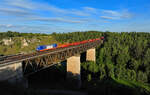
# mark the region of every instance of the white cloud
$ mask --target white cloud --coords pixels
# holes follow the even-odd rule
[[[8,16],[28,16],[35,15],[35,13],[24,10],[16,8],[0,8],[0,14]]]
[[[80,16],[90,16],[90,14],[86,12],[78,10],[73,9],[68,11],[71,11],[67,13],[72,14]]]
[[[117,16],[121,14],[120,13],[116,11],[110,10],[104,10],[102,11],[105,15],[106,14],[113,16]]]
[[[7,16],[11,18],[13,17],[11,16],[15,16],[17,17],[13,19],[17,19],[16,20],[21,18],[22,21],[37,21],[52,22],[75,23],[82,23],[86,22],[86,20],[80,19],[73,19],[70,17],[75,16],[84,16],[82,17],[87,16],[85,17],[92,15],[87,11],[91,11],[95,9],[94,8],[88,7],[84,7],[79,10],[80,9],[66,9],[55,7],[57,6],[50,5],[43,3],[36,3],[30,0],[13,0],[13,2],[10,0],[3,0],[2,4],[1,2],[0,5],[0,12],[1,16]],[[36,12],[38,11],[44,11],[49,12],[46,14],[52,14],[55,16],[51,17],[49,17],[41,16],[44,14],[40,12]]]
[[[9,28],[16,27],[11,24],[0,24],[0,28]]]
[[[84,23],[86,21],[82,20],[84,21],[80,20],[67,19],[63,18],[58,18],[54,17],[56,18],[30,18],[30,20],[39,21],[53,22],[57,22],[70,23]]]
[[[57,13],[61,13],[65,14],[68,13],[68,10],[62,9],[52,5],[46,5],[48,4],[44,5],[41,4],[39,7],[43,10],[45,10]]]
[[[33,11],[38,10],[47,11],[59,14],[68,14],[66,15],[70,14],[80,16],[89,16],[90,14],[86,12],[85,13],[85,9],[93,9],[91,8],[87,8],[79,10],[75,9],[67,9],[59,8],[55,6],[44,3],[36,3],[30,0],[13,0],[13,3],[12,0],[2,0],[4,1],[0,4],[1,6],[7,8],[5,7],[10,8],[10,11],[13,7],[15,9],[19,8],[17,9],[23,8],[25,10],[29,11]]]
[[[104,19],[109,19],[113,20],[117,18],[114,17],[104,16],[99,16]]]
[[[43,26],[36,27],[32,27],[33,26],[45,24],[50,24],[57,25],[60,23],[63,27],[64,25],[64,23],[69,23],[68,25],[76,23],[77,24],[79,24],[80,25],[72,28],[74,28],[83,26],[87,24],[97,23],[98,24],[111,23],[108,21],[113,20],[128,19],[132,17],[133,16],[132,13],[127,10],[105,10],[94,8],[89,6],[77,8],[72,8],[68,9],[62,8],[52,5],[44,3],[39,3],[35,0],[2,0],[0,4],[0,16],[3,18],[0,18],[1,21],[4,17],[5,20],[3,20],[13,24],[14,25],[8,24],[1,24],[0,27],[1,28],[10,29],[8,28],[14,29],[18,29],[27,31],[27,30],[31,29],[36,30],[40,29],[46,31],[44,30],[49,30],[51,25],[47,26],[44,27],[46,28],[42,28]],[[18,23],[30,25],[31,27],[27,26],[26,27],[20,26],[15,26],[15,24],[19,24]],[[55,28],[54,30],[58,27],[53,27]],[[38,23],[35,21],[39,21]],[[90,25],[88,28],[91,27]],[[85,26],[86,28],[88,27],[86,26]],[[3,23],[2,21],[0,22]]]
[[[32,2],[29,2],[29,0],[12,0],[14,1],[10,0],[3,0],[3,5],[4,5],[12,7],[17,7],[27,9],[35,9],[36,8],[36,4]]]
[[[103,10],[102,12],[103,16],[100,16],[101,18],[106,19],[113,19],[111,20],[120,19],[128,19],[133,17],[133,14],[131,13],[127,10],[116,11],[110,10]]]
[[[83,7],[84,10],[91,13],[99,13],[99,10],[95,8],[89,7]]]
[[[91,7],[82,7],[86,10],[91,11],[96,11],[96,9]]]
[[[44,8],[42,9],[46,10],[56,13],[61,14],[70,15],[83,16],[90,16],[91,14],[84,9],[85,8],[79,9],[67,9],[59,8],[55,6],[49,5],[48,5]]]

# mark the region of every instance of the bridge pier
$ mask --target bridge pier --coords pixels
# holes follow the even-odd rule
[[[88,49],[86,53],[86,61],[94,61],[95,63],[96,59],[96,52],[95,48],[90,48],[92,49]]]
[[[0,66],[0,74],[1,78],[0,76],[0,81],[6,81],[11,84],[14,85],[19,86],[23,86],[21,87],[27,88],[28,86],[28,82],[26,78],[24,78],[23,73],[22,66],[22,62],[18,62],[20,63],[15,63],[3,66]]]
[[[78,56],[73,56],[67,59],[67,77],[69,85],[74,88],[80,88],[81,84],[80,68],[80,55],[76,55]]]

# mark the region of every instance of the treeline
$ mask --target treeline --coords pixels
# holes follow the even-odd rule
[[[86,32],[78,32],[64,33],[52,33],[52,36],[58,41],[62,43],[67,42],[75,42],[84,40],[97,38],[102,36],[104,34],[102,32],[92,31],[88,31]]]
[[[124,32],[120,33],[106,32],[88,31],[90,32],[77,32],[71,33],[57,34],[53,34],[57,41],[66,42],[71,42],[84,40],[88,39],[97,38],[103,36],[105,37],[103,45],[102,45],[97,49],[96,54],[97,52],[96,56],[97,60],[96,59],[96,64],[89,62],[83,63],[82,65],[82,69],[83,67],[84,71],[82,75],[86,80],[90,81],[95,79],[102,80],[106,79],[113,78],[120,80],[124,80],[131,81],[135,82],[146,83],[150,84],[150,33],[138,32]]]
[[[47,34],[35,33],[23,33],[11,31],[7,31],[9,32],[0,32],[0,39],[11,37],[27,37],[40,36],[47,36]]]

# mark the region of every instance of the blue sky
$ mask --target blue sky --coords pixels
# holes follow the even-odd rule
[[[132,31],[143,32],[150,32],[150,0],[0,0],[0,32],[4,32],[9,30],[21,32],[45,33],[60,32],[67,32],[82,31],[93,30],[106,31],[108,30],[114,32],[128,32]]]

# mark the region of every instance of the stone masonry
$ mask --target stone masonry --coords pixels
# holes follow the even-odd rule
[[[92,49],[87,50],[86,55],[86,61],[94,61],[95,63],[96,59],[96,53],[95,48],[90,48]]]
[[[27,81],[23,76],[22,66],[22,62],[18,63],[16,63],[3,66],[0,66],[0,81],[7,81],[12,84],[16,85],[19,84],[20,86],[20,82],[22,86],[26,88],[27,88],[28,84]]]

